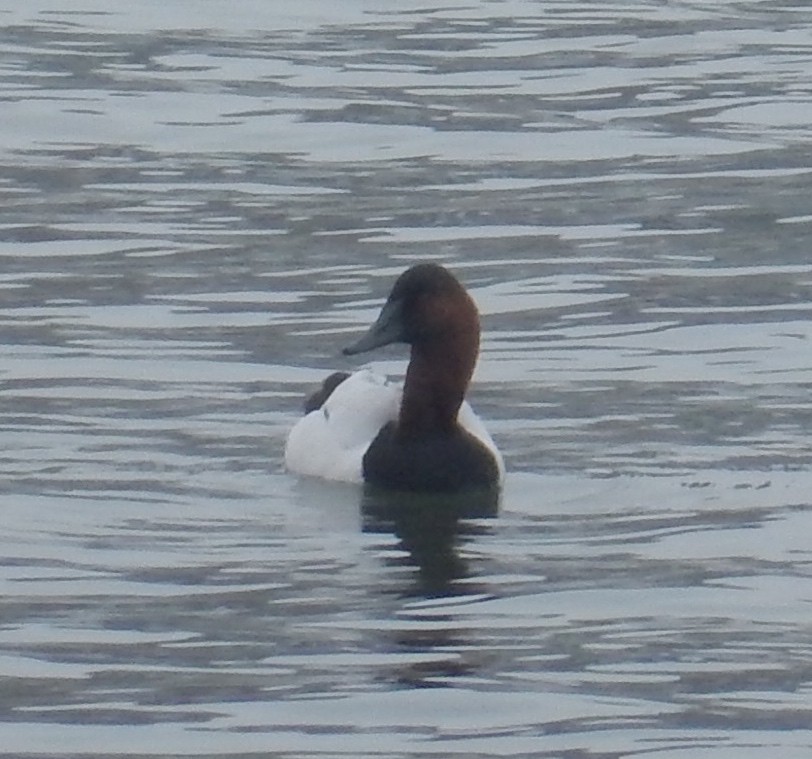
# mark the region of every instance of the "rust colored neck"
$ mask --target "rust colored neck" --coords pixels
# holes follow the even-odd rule
[[[434,434],[449,434],[457,428],[457,415],[472,376],[478,354],[479,340],[479,326],[476,318],[471,326],[462,330],[455,330],[440,338],[417,342],[412,346],[410,361],[406,375],[398,425],[398,434],[404,438],[428,436]]]

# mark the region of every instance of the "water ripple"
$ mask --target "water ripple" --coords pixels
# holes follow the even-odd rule
[[[223,4],[86,2],[80,7],[34,0],[2,13],[0,194],[6,214],[0,228],[0,402],[3,535],[0,568],[0,754],[108,756],[113,745],[133,755],[505,756],[808,757],[809,753],[810,451],[810,308],[808,131],[812,12],[798,4],[476,2],[339,4],[308,0],[286,9],[245,1],[237,14]],[[466,282],[482,310],[482,355],[470,397],[496,436],[510,471],[501,504],[461,503],[459,512],[414,503],[401,512],[345,486],[299,480],[282,471],[281,447],[306,391],[335,368],[354,368],[339,350],[374,317],[396,274],[426,258],[446,263]],[[406,354],[394,347],[373,357],[373,366],[399,376]]]

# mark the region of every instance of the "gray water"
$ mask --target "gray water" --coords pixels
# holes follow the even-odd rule
[[[812,157],[812,8],[802,1],[584,2],[295,2],[35,0],[0,7],[0,738],[3,757],[472,757],[806,759],[812,754],[812,403]],[[283,442],[307,391],[329,371],[359,366],[338,352],[372,318],[398,272],[419,259],[446,262],[468,285],[483,313],[483,349],[471,399],[504,453],[509,474],[497,516],[476,504],[385,504],[348,487],[297,479],[282,469]],[[398,375],[405,355],[395,347],[374,356],[373,367]]]

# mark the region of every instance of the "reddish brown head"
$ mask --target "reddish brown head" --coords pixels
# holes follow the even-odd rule
[[[473,301],[459,281],[444,267],[430,262],[411,267],[398,278],[377,320],[358,342],[343,352],[350,355],[395,342],[411,344],[411,358],[406,377],[397,435],[406,437],[448,433],[456,428],[456,417],[472,375],[478,354],[480,333],[478,312]]]

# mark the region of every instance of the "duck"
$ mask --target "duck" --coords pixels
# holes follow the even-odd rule
[[[285,447],[285,464],[288,471],[325,479],[365,484],[389,490],[434,493],[458,493],[470,490],[498,490],[506,474],[502,457],[485,426],[465,399],[479,354],[480,324],[477,306],[458,278],[442,265],[426,262],[411,266],[398,277],[376,320],[356,342],[342,350],[345,356],[355,356],[396,342],[410,345],[409,362],[402,385],[368,368],[353,372],[334,372],[305,403],[305,414],[291,429]]]

